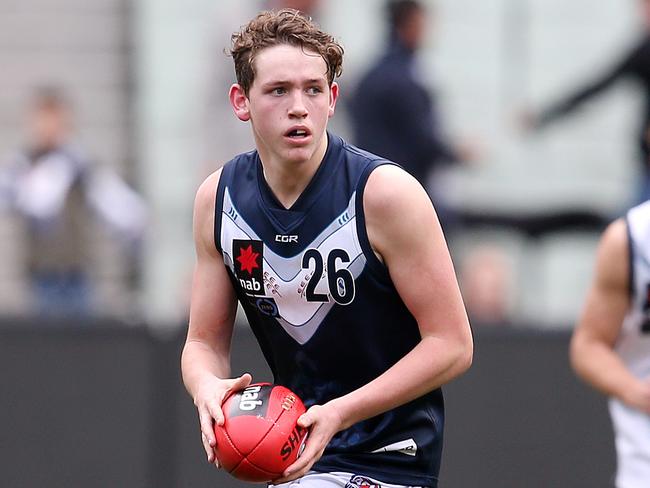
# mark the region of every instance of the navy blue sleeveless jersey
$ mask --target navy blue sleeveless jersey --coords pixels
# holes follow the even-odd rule
[[[277,383],[284,385],[296,392],[308,406],[324,403],[358,388],[376,378],[411,350],[421,340],[417,324],[397,293],[386,268],[373,252],[366,232],[362,201],[365,184],[372,170],[389,162],[348,144],[338,137],[328,133],[328,148],[319,169],[297,201],[288,209],[278,202],[265,180],[257,151],[239,155],[224,166],[218,186],[215,217],[215,241],[227,267],[239,300]],[[343,471],[367,476],[389,483],[436,487],[440,462],[444,414],[442,393],[439,389],[391,411],[358,423],[336,435],[313,469],[323,472]]]

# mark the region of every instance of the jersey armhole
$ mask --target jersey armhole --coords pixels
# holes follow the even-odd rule
[[[634,248],[630,222],[628,217],[626,215],[625,220],[627,238],[628,256],[628,295],[632,300],[635,295],[635,287],[634,264]]]
[[[221,227],[223,208],[223,203],[225,191],[228,169],[229,165],[225,165],[222,170],[217,187],[215,202],[214,227],[214,243],[216,248],[220,254],[223,254],[220,237],[221,235]]]
[[[363,171],[357,184],[356,193],[355,211],[357,216],[356,224],[359,242],[366,257],[369,269],[380,279],[390,281],[388,269],[384,263],[379,259],[372,248],[367,232],[363,201],[367,181],[371,173],[377,168],[384,165],[392,165],[400,167],[398,164],[388,160],[379,159],[371,162]]]

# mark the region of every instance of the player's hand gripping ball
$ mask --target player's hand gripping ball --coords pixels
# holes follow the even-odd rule
[[[297,459],[308,431],[296,425],[297,420],[307,410],[298,396],[285,387],[268,383],[256,383],[230,395],[222,405],[225,420],[223,426],[214,425],[217,443],[216,455],[221,467],[237,478],[245,481],[262,482],[269,481],[279,478],[287,467]]]

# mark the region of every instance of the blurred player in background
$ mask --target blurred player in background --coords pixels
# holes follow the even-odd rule
[[[438,169],[449,164],[474,159],[477,155],[474,145],[455,143],[445,133],[436,94],[425,85],[417,57],[423,45],[430,26],[427,12],[421,2],[414,0],[390,0],[385,4],[388,33],[388,40],[385,51],[371,66],[359,82],[354,95],[349,102],[355,144],[364,149],[387,158],[399,164],[425,186],[430,193],[443,223],[453,220],[452,210],[445,205],[444,196],[435,185],[427,188],[430,176]]]
[[[237,118],[251,123],[257,150],[239,155],[206,179],[197,192],[194,219],[197,260],[194,277],[188,335],[182,358],[183,379],[198,409],[203,442],[209,462],[215,462],[214,423],[223,423],[222,402],[229,392],[250,384],[250,374],[230,379],[230,343],[239,299],[276,381],[296,392],[310,408],[298,423],[311,431],[303,453],[277,483],[301,478],[301,488],[360,486],[389,483],[400,486],[437,486],[444,418],[441,386],[469,368],[472,356],[471,333],[445,240],[432,205],[420,183],[388,160],[355,148],[326,130],[340,91],[334,79],[341,74],[343,50],[337,41],[295,10],[261,13],[234,36],[231,50],[238,82],[230,88],[230,101]]]
[[[608,227],[602,236],[597,255],[595,275],[580,319],[571,342],[571,362],[578,375],[597,389],[610,396],[609,406],[616,439],[617,463],[616,488],[644,488],[650,483],[650,202],[645,202],[629,211],[626,217],[617,220]]]
[[[96,164],[74,140],[73,114],[69,101],[60,89],[46,86],[34,94],[27,121],[28,141],[25,146],[9,157],[7,163],[0,168],[0,209],[10,210],[20,217],[26,230],[25,266],[31,291],[31,305],[36,312],[48,315],[65,315],[93,313],[97,311],[97,302],[92,283],[93,245],[98,239],[91,234],[98,228],[93,226],[96,220],[130,246],[143,235],[146,221],[146,209],[143,200],[113,172]]]
[[[637,147],[636,151],[641,169],[641,185],[634,200],[637,204],[650,198],[650,0],[638,0],[643,30],[639,38],[629,50],[622,53],[612,64],[610,68],[595,78],[587,81],[575,89],[551,104],[534,112],[527,110],[523,116],[523,124],[530,130],[540,130],[554,122],[574,112],[588,101],[600,95],[617,82],[624,79],[631,79],[636,82],[643,93],[643,102],[639,108],[640,118],[637,134]]]

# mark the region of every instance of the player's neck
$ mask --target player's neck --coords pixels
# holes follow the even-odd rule
[[[325,135],[323,142],[308,160],[304,161],[288,161],[272,157],[265,157],[260,154],[264,176],[265,180],[279,202],[286,208],[290,208],[298,199],[313,178],[323,160],[327,147],[327,138]]]

